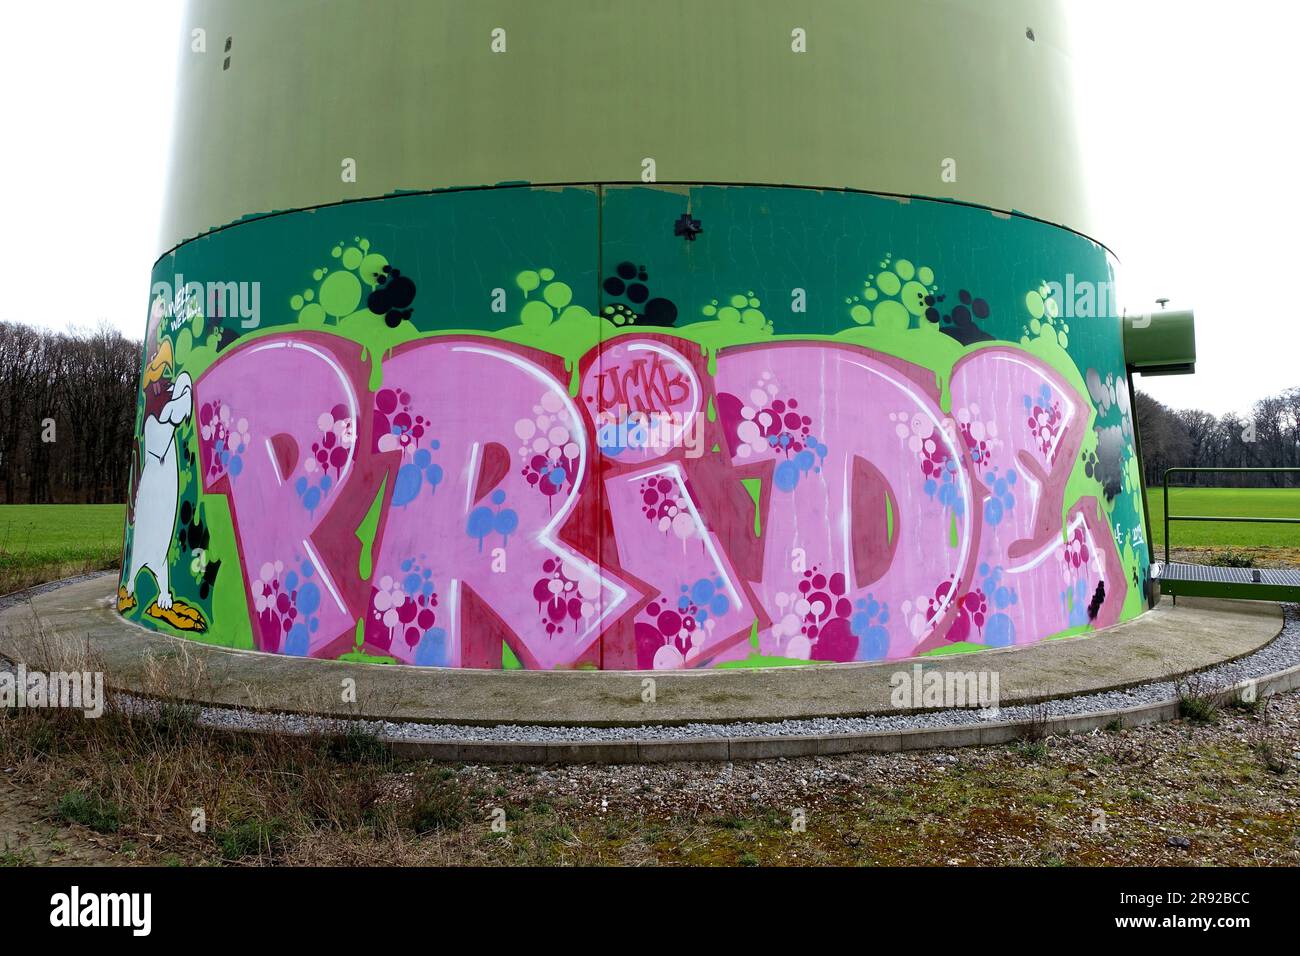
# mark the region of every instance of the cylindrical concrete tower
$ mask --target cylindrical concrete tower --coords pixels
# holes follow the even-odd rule
[[[1141,489],[1111,261],[1090,221],[1073,122],[1064,19],[1058,2],[687,0],[516,0],[231,4],[190,3],[162,254],[153,275],[120,609],[133,621],[202,640],[275,653],[430,666],[641,669],[841,662],[972,651],[1086,632],[1143,612],[1148,571]]]

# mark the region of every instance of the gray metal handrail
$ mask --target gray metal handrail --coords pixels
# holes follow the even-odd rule
[[[1169,511],[1169,476],[1174,473],[1281,473],[1300,474],[1300,467],[1214,467],[1184,466],[1166,469],[1163,476],[1164,514],[1164,533],[1165,565],[1169,565],[1170,537],[1170,521],[1209,521],[1288,524],[1300,524],[1300,518],[1236,516],[1171,515]]]

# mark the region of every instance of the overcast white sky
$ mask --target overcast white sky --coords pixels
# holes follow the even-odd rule
[[[1300,5],[1286,0],[1070,0],[1082,128],[1102,239],[1121,257],[1121,292],[1130,310],[1145,310],[1158,295],[1196,307],[1199,365],[1197,375],[1139,380],[1139,386],[1175,407],[1196,406],[1215,412],[1246,410],[1258,398],[1300,383],[1300,338],[1294,300],[1285,287],[1297,265],[1300,186],[1296,178],[1297,33]],[[0,16],[0,138],[5,176],[0,192],[0,258],[10,279],[0,305],[0,319],[63,327],[106,319],[134,338],[142,334],[150,270],[155,257],[173,109],[171,81],[182,41],[180,0],[132,0],[128,3],[44,1],[4,3]]]

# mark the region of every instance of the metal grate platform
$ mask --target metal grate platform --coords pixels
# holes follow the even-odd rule
[[[1175,562],[1164,566],[1158,578],[1162,594],[1220,597],[1284,601],[1300,601],[1300,571],[1287,569],[1262,569],[1223,567]]]

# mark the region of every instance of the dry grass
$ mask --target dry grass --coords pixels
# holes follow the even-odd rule
[[[1130,863],[1157,853],[1166,863],[1297,863],[1296,707],[1292,704],[1285,721],[1271,724],[1266,713],[1227,709],[1220,725],[1180,724],[1037,742],[1045,751],[1027,760],[1023,745],[962,752],[958,755],[894,754],[742,765],[564,768],[459,766],[393,761],[374,741],[357,734],[287,737],[222,733],[197,725],[184,707],[163,707],[152,718],[128,720],[118,711],[94,721],[59,711],[17,712],[0,718],[0,761],[6,780],[42,806],[46,819],[106,848],[101,862],[244,865],[554,865],[901,863]],[[1194,835],[1194,852],[1178,858],[1164,843],[1169,832]],[[1113,832],[1103,840],[1088,830],[1091,812],[1106,806]],[[18,841],[2,849],[15,864],[40,862]],[[808,833],[794,835],[789,826],[792,807],[807,809]],[[192,828],[198,807],[206,814],[206,831]]]
[[[1218,724],[1182,723],[1063,739],[1032,732],[1017,745],[947,754],[884,754],[727,766],[541,768],[468,766],[394,760],[382,743],[340,722],[336,732],[306,737],[225,732],[198,723],[195,709],[173,700],[208,679],[199,668],[179,666],[158,669],[157,706],[130,718],[117,706],[96,720],[68,710],[0,711],[0,781],[25,794],[64,842],[103,850],[78,862],[246,865],[762,865],[960,863],[1044,865],[1130,863],[1156,852],[1167,863],[1297,863],[1300,840],[1295,762],[1300,726],[1300,694],[1280,709],[1271,702],[1223,708]],[[29,668],[94,670],[95,660],[79,651],[41,653],[39,639],[27,646]],[[0,864],[27,865],[52,861],[31,842],[9,840],[0,845]],[[1089,830],[1095,807],[1105,807],[1112,821],[1108,835]],[[1194,835],[1192,852],[1168,849],[1170,832]],[[808,833],[791,832],[791,808],[807,810]]]
[[[216,858],[241,862],[275,862],[289,841],[306,832],[363,833],[380,839],[399,823],[399,809],[383,805],[382,770],[388,761],[387,749],[348,733],[295,736],[233,733],[200,725],[196,707],[180,702],[200,692],[208,679],[195,658],[183,653],[149,670],[148,694],[155,700],[140,714],[140,704],[110,700],[103,716],[93,720],[74,709],[0,711],[0,757],[12,782],[47,794],[55,800],[56,816],[84,823],[86,817],[114,818],[113,830],[136,835],[143,843],[188,860]],[[23,636],[21,653],[8,648],[5,656],[25,661],[30,671],[103,671],[89,649],[53,641],[38,627]]]

